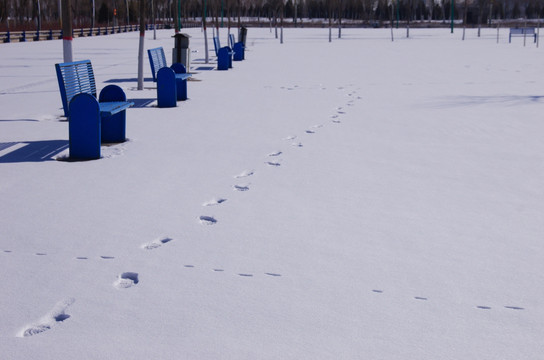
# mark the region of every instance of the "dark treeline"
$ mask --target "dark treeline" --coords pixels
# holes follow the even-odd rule
[[[283,18],[292,23],[302,23],[317,19],[329,19],[358,22],[378,26],[395,21],[438,21],[447,22],[451,17],[451,0],[268,0],[181,0],[181,22],[199,22],[205,9],[208,20],[212,26],[228,25],[237,26],[243,19],[258,23]],[[134,24],[138,22],[139,14],[138,1],[145,1],[148,16],[147,23],[151,22],[153,12],[157,23],[173,24],[178,4],[176,0],[72,0],[72,8],[74,27],[90,27]],[[466,19],[467,24],[484,24],[493,19],[534,19],[544,17],[544,0],[467,0],[454,2],[454,19],[459,20]],[[61,0],[0,0],[0,29],[19,29],[60,28],[59,8]]]

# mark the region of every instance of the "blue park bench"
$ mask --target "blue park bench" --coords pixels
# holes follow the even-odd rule
[[[158,107],[176,107],[176,101],[187,100],[187,79],[193,75],[187,73],[187,71],[184,65],[180,63],[175,63],[170,67],[167,66],[164,50],[162,47],[147,50],[154,83],[157,82],[157,95]]]
[[[117,143],[126,141],[126,109],[132,106],[132,102],[127,101],[124,91],[118,85],[107,85],[100,93],[98,99],[94,74],[90,60],[56,64],[55,66],[65,115],[69,121],[69,144],[70,158],[77,159],[97,159],[101,157],[101,143]]]
[[[241,42],[236,43],[235,40],[234,34],[229,34],[229,44],[231,48],[232,48],[234,52],[233,59],[235,61],[241,61],[245,59],[245,47],[243,43]]]
[[[232,67],[232,60],[235,53],[231,48],[227,46],[225,47],[221,47],[219,37],[214,36],[213,39],[215,52],[218,59],[218,63],[217,68],[219,70],[227,70]]]
[[[537,39],[537,35],[535,32],[535,28],[531,27],[527,27],[523,28],[510,28],[509,39],[509,44],[511,41],[512,36],[517,37],[525,37],[525,36],[529,37],[529,36],[533,37],[535,44]]]

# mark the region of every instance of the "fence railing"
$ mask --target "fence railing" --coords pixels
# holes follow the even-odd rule
[[[32,30],[26,31],[14,31],[0,32],[0,43],[35,41],[61,39],[63,38],[63,34],[62,30],[44,30],[40,31]],[[123,25],[121,26],[115,26],[91,28],[85,28],[73,29],[72,33],[72,37],[76,38],[79,37],[98,36],[137,31],[139,31],[139,25]],[[146,30],[161,29],[171,28],[171,25],[159,24],[146,24]],[[193,27],[192,24],[187,24],[187,27]]]

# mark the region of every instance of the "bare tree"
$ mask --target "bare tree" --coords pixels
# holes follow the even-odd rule
[[[138,81],[137,90],[143,90],[143,83],[144,79],[143,76],[144,54],[145,27],[146,22],[145,15],[145,11],[146,7],[145,4],[145,0],[140,0],[139,6],[139,10],[140,22],[139,20],[140,28],[139,44],[138,55]]]

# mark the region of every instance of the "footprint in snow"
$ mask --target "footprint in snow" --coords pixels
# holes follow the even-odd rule
[[[89,258],[87,257],[76,257],[77,260],[86,260]]]
[[[35,323],[24,328],[19,332],[18,337],[27,337],[39,334],[51,329],[58,324],[70,318],[70,315],[66,314],[66,311],[69,306],[74,303],[75,300],[73,298],[69,298],[56,304],[54,308],[47,314]]]
[[[277,167],[281,166],[281,163],[279,162],[272,162],[268,161],[270,162],[264,162],[269,166],[273,167]]]
[[[296,139],[297,136],[295,135],[289,135],[291,136],[287,136],[287,137],[283,139],[286,140],[292,140]]]
[[[303,147],[303,144],[299,142],[297,143],[292,143],[291,146],[295,147],[299,147],[299,148]]]
[[[160,238],[152,241],[148,243],[142,245],[142,248],[146,250],[152,250],[162,246],[164,244],[168,243],[174,239],[167,237],[163,237],[165,238]]]
[[[139,283],[139,277],[138,273],[134,272],[123,272],[114,283],[114,287],[118,289],[122,289],[129,288]]]
[[[106,260],[110,260],[115,259],[115,257],[111,256],[100,256],[100,258]]]
[[[204,203],[203,206],[215,206],[227,201],[227,199],[223,198],[215,198],[209,201]]]
[[[249,190],[249,184],[244,184],[246,185],[235,185],[233,186],[234,190],[244,192]]]
[[[213,225],[217,223],[217,221],[214,217],[208,216],[200,216],[199,219],[200,223],[204,225]]]
[[[505,306],[505,308],[513,310],[524,310],[524,308],[516,306]]]
[[[278,151],[270,153],[267,155],[270,157],[276,157],[282,154],[282,152],[281,151]]]
[[[10,253],[13,251],[9,250],[4,250],[5,253]]]
[[[242,178],[251,176],[255,173],[254,172],[253,170],[244,170],[243,172],[235,176],[235,178]]]
[[[421,297],[414,297],[414,299],[423,301],[427,301],[428,299],[429,298]]]
[[[315,134],[315,131],[313,130],[306,130],[305,132],[308,134]]]

